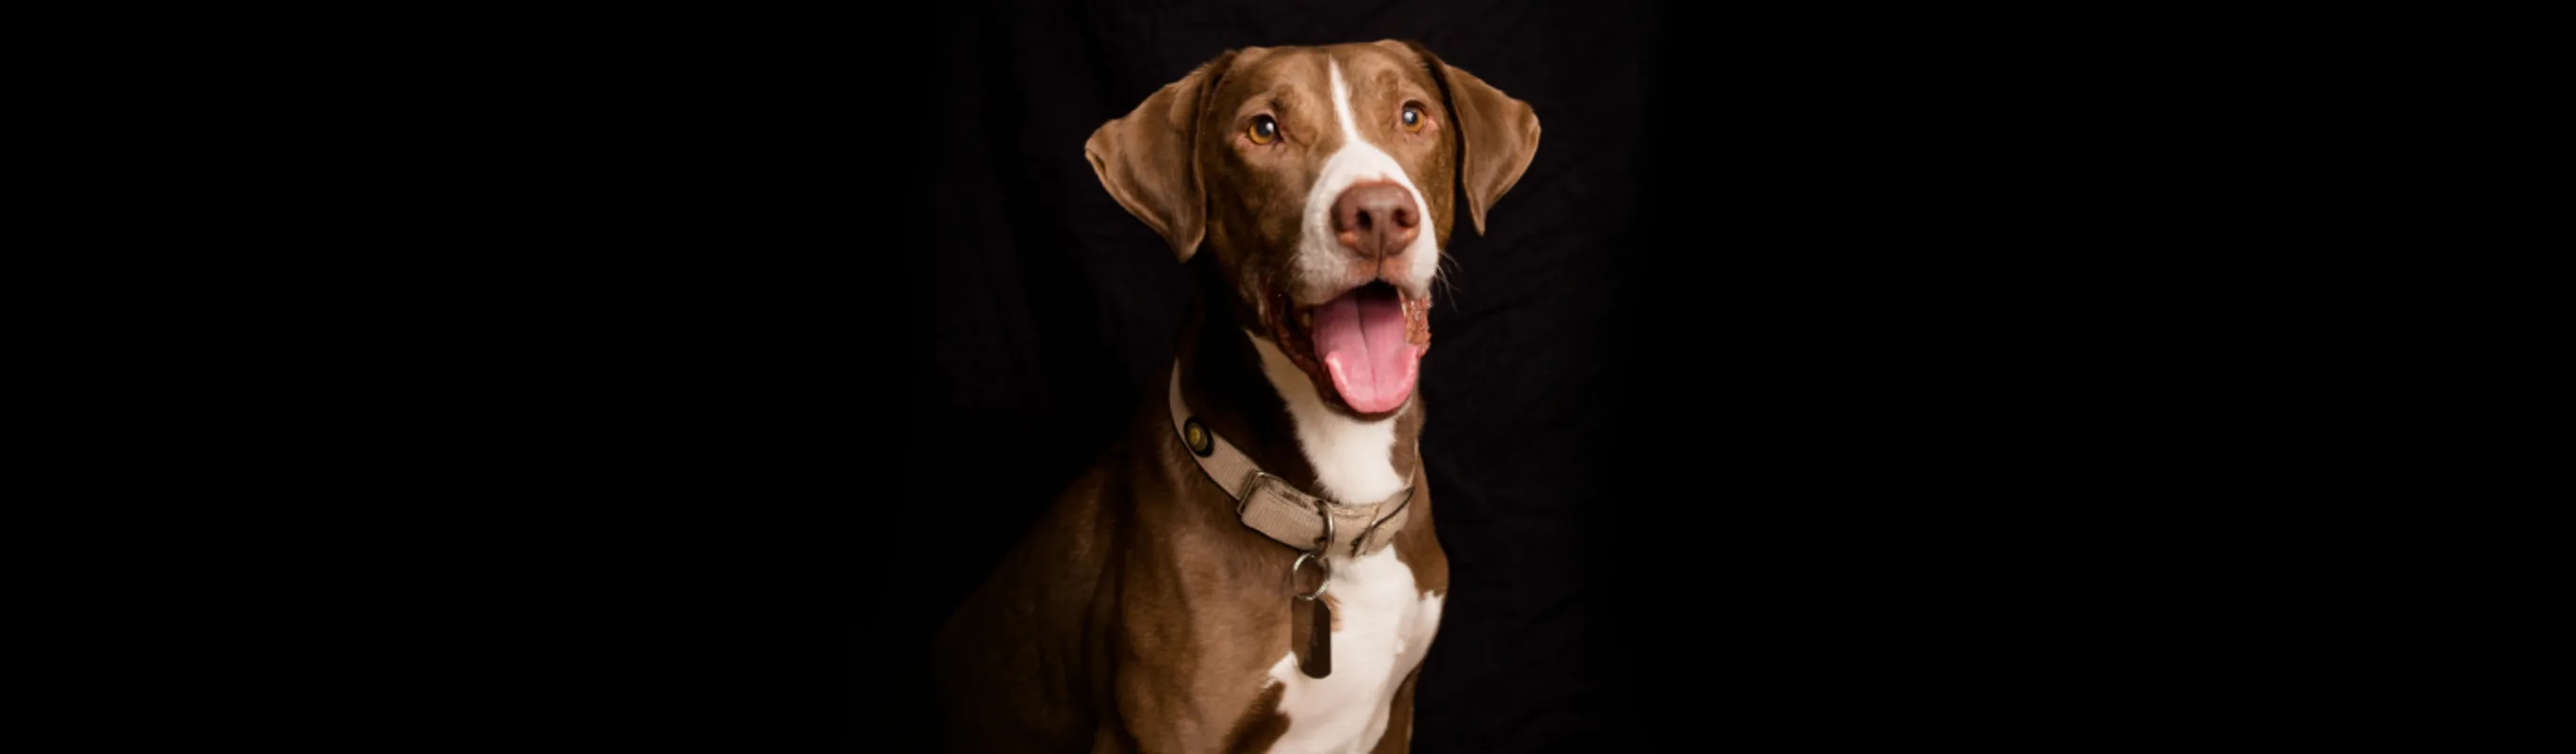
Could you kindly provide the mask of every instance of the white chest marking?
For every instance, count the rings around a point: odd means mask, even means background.
[[[1270,670],[1268,685],[1285,685],[1277,710],[1287,716],[1288,728],[1271,749],[1275,752],[1366,752],[1375,745],[1388,726],[1391,701],[1401,683],[1419,664],[1433,640],[1440,619],[1443,596],[1419,594],[1412,572],[1391,546],[1355,559],[1336,559],[1328,590],[1336,599],[1340,629],[1332,634],[1332,674],[1320,679],[1307,677],[1299,670],[1293,651],[1283,656]]]
[[[1287,405],[1300,448],[1318,477],[1315,493],[1335,501],[1366,503],[1384,500],[1403,488],[1408,481],[1395,472],[1392,456],[1397,418],[1411,409],[1412,399],[1388,419],[1366,423],[1331,411],[1324,406],[1311,379],[1282,353],[1274,343],[1247,330],[1246,334],[1260,353],[1265,376]]]

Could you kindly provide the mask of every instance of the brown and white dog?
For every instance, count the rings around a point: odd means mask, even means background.
[[[1531,162],[1541,130],[1532,108],[1409,42],[1246,49],[1224,52],[1094,132],[1084,149],[1108,194],[1167,240],[1199,289],[1168,385],[1136,412],[1129,432],[1073,484],[945,627],[936,651],[949,744],[959,751],[1403,751],[1410,745],[1414,680],[1439,623],[1448,577],[1417,444],[1425,413],[1414,393],[1434,279],[1463,194],[1465,214],[1481,234],[1488,211]]]

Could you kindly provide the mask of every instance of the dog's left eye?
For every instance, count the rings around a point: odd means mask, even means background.
[[[1413,132],[1420,132],[1425,122],[1422,110],[1417,105],[1407,104],[1401,114],[1401,121],[1407,130]]]

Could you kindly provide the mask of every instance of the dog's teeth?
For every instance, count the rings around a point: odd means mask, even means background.
[[[1309,310],[1298,313],[1298,318],[1299,324],[1303,327],[1311,328],[1312,324],[1312,312]]]

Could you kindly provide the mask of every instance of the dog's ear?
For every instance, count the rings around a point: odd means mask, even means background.
[[[1105,188],[1124,208],[1163,236],[1184,263],[1193,255],[1205,234],[1206,201],[1197,164],[1195,136],[1204,106],[1237,52],[1229,49],[1177,81],[1162,87],[1127,115],[1101,125],[1086,141],[1084,153]]]
[[[1513,186],[1533,159],[1542,129],[1531,105],[1505,94],[1466,71],[1450,66],[1417,42],[1408,40],[1401,42],[1419,56],[1442,90],[1459,143],[1459,182],[1468,199],[1471,220],[1480,235],[1484,233],[1486,210]]]

